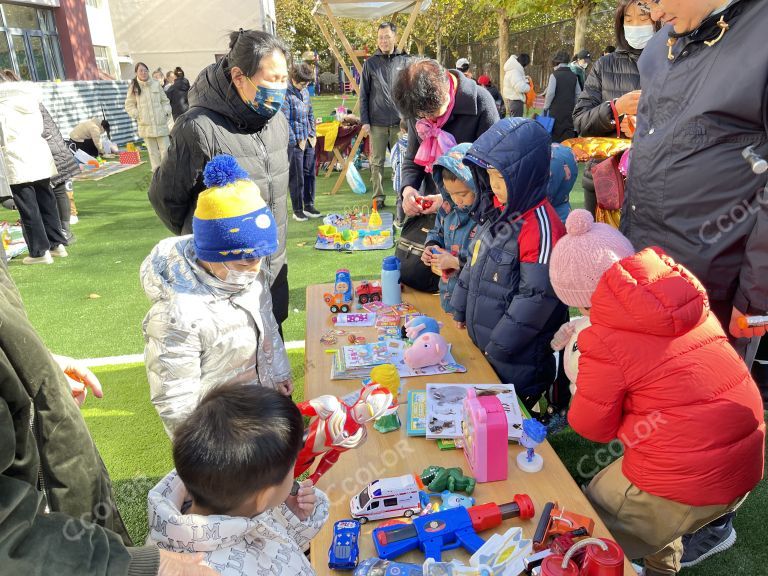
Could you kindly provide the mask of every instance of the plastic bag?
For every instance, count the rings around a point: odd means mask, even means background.
[[[346,176],[347,183],[355,194],[362,195],[366,194],[367,190],[366,186],[359,172],[352,162],[351,164],[350,162]]]
[[[74,155],[77,161],[83,164],[87,165],[92,162],[97,162],[96,159],[82,150],[77,149],[74,151]]]

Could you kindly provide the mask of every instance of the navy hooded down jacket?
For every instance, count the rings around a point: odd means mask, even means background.
[[[451,300],[456,320],[465,322],[471,339],[484,353],[503,382],[514,384],[519,397],[533,401],[555,380],[555,362],[550,343],[555,332],[568,318],[568,308],[557,299],[549,279],[549,264],[552,248],[565,233],[565,228],[547,199],[550,164],[550,136],[537,122],[519,118],[508,118],[498,122],[477,140],[464,159],[472,171],[478,190],[472,214],[479,224],[469,261],[463,268]],[[505,180],[508,192],[507,206],[495,207],[486,167],[499,169]]]

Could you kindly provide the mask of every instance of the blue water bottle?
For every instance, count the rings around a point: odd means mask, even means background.
[[[381,276],[382,296],[382,302],[386,305],[397,305],[401,304],[400,266],[400,260],[395,256],[389,256],[383,259]]]

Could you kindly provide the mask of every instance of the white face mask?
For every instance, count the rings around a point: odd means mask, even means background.
[[[628,45],[637,50],[643,50],[654,35],[656,31],[653,25],[647,25],[634,26],[626,25],[624,27],[625,37]]]
[[[224,282],[231,285],[236,286],[245,287],[257,280],[260,270],[260,265],[258,270],[254,271],[242,271],[230,269],[225,263],[224,265],[227,269],[227,273]]]

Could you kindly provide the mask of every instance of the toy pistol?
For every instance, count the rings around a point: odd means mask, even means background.
[[[533,539],[533,549],[538,552],[550,547],[550,541],[555,537],[567,534],[573,537],[586,536],[591,536],[594,529],[594,522],[591,518],[567,511],[556,503],[549,502],[545,505]]]
[[[523,519],[533,518],[535,514],[534,505],[528,495],[516,494],[512,502],[500,505],[489,503],[468,508],[454,508],[415,518],[412,524],[381,527],[374,530],[372,536],[377,553],[383,559],[393,559],[419,547],[427,557],[440,562],[442,551],[462,547],[472,555],[486,542],[477,533],[500,525],[504,520],[516,517]]]

